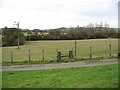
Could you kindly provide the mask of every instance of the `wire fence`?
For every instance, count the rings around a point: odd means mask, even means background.
[[[112,46],[111,44],[105,47],[102,48],[104,49],[98,49],[101,47],[94,48],[94,46],[89,46],[83,50],[85,50],[86,51],[82,51],[82,48],[76,48],[78,47],[76,43],[75,41],[75,47],[67,50],[61,50],[57,49],[50,52],[48,52],[47,50],[43,49],[38,51],[40,52],[36,51],[35,51],[31,49],[25,50],[27,51],[21,52],[19,49],[16,54],[16,51],[12,51],[12,50],[10,51],[8,57],[7,57],[9,62],[13,63],[13,62],[26,60],[27,61],[31,62],[32,61],[43,61],[48,60],[46,61],[54,60],[58,60],[58,53],[59,55],[58,51],[60,51],[61,55],[60,54],[60,58],[64,57],[64,59],[69,57],[69,51],[72,50],[72,54],[70,55],[74,55],[71,57],[75,58],[79,58],[86,57],[90,58],[99,57],[108,57],[117,56],[117,52],[113,51]]]

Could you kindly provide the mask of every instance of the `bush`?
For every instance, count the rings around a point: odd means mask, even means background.
[[[14,46],[18,45],[18,29],[14,28],[4,28],[2,29],[3,37],[2,42],[2,46]],[[19,45],[23,45],[25,42],[25,38],[21,30],[19,30]]]

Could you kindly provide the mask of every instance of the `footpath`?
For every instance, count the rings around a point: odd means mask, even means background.
[[[90,61],[91,60],[87,61],[71,62],[63,63],[47,64],[40,64],[28,65],[24,65],[10,66],[3,66],[1,67],[0,65],[0,71],[6,71],[21,70],[38,70],[53,69],[68,68],[76,68],[90,66],[104,65],[111,64],[118,64],[118,60],[116,59],[112,59],[110,60],[92,60]]]

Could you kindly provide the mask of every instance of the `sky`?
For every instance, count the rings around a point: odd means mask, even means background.
[[[74,27],[78,25],[81,26],[88,25],[89,23],[93,23],[93,24],[102,22],[104,23],[102,24],[107,23],[111,26],[109,27],[118,27],[118,1],[120,0],[0,0],[0,28],[2,28],[6,26],[9,27],[16,27],[16,25],[13,25],[15,21],[18,22],[19,22],[20,26],[19,27],[23,29],[47,29],[63,27]]]

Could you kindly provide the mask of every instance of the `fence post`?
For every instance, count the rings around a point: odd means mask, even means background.
[[[74,48],[72,48],[73,58],[74,56]]]
[[[111,53],[112,45],[110,43],[109,48],[109,55],[111,58]]]
[[[76,42],[75,40],[75,58],[76,56],[76,52],[77,54],[76,48],[77,50]]]
[[[42,51],[42,60],[44,60],[44,48]]]
[[[92,46],[90,46],[90,58],[92,58]]]
[[[29,63],[31,61],[31,57],[30,48],[29,51]]]
[[[58,51],[57,49],[57,59],[58,61],[61,60],[61,51]]]
[[[13,63],[13,52],[11,50],[11,63]]]
[[[73,58],[73,50],[69,50],[69,58]]]

